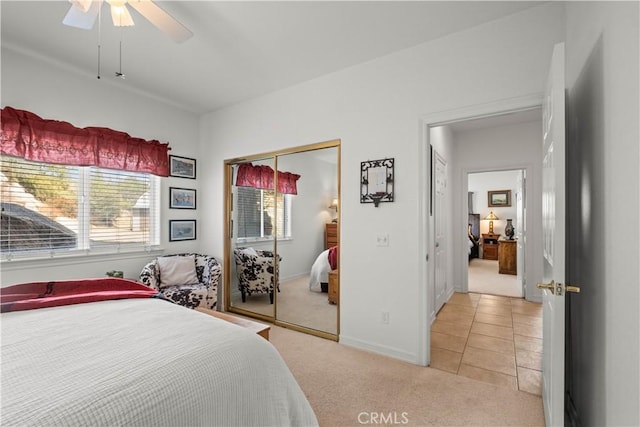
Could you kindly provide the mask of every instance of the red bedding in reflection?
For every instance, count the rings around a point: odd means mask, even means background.
[[[131,280],[116,278],[91,279],[39,282],[26,283],[0,288],[0,312],[25,310],[107,300],[131,298],[143,298],[158,297],[160,293],[156,290]]]
[[[334,246],[330,248],[329,247],[328,260],[331,270],[334,270],[338,268],[338,246]]]

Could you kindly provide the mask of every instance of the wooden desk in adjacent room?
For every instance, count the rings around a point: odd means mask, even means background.
[[[500,239],[498,242],[498,251],[499,273],[502,274],[506,274],[517,275],[517,240],[513,239]]]

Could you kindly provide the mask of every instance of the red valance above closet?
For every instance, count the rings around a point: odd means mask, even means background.
[[[253,165],[250,163],[244,163],[239,165],[237,174],[236,183],[237,186],[258,188],[259,189],[274,190],[274,171],[271,167],[264,165]],[[277,186],[277,193],[297,195],[297,181],[300,177],[300,175],[287,172],[282,172],[278,171]]]
[[[132,137],[126,133],[98,127],[78,128],[67,122],[43,119],[35,114],[27,111],[4,107],[1,113],[0,149],[3,154],[38,162],[82,166],[94,166],[102,168],[151,173],[160,176],[169,176],[168,145],[155,140],[150,141]]]

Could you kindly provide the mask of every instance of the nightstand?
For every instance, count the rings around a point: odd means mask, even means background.
[[[333,270],[329,272],[328,298],[329,304],[339,304],[339,291],[340,287],[339,282],[339,270]]]
[[[492,234],[488,233],[486,234],[482,234],[482,245],[483,259],[494,260],[498,260],[498,240],[501,234]]]

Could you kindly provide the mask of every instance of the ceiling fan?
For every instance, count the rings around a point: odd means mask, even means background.
[[[106,0],[110,6],[112,18],[114,26],[133,26],[134,23],[126,4],[132,7],[159,29],[165,33],[177,43],[181,43],[192,37],[193,33],[183,25],[158,6],[151,0]],[[92,29],[104,0],[68,0],[72,5],[68,12],[63,20],[63,24],[74,27],[88,30]]]

